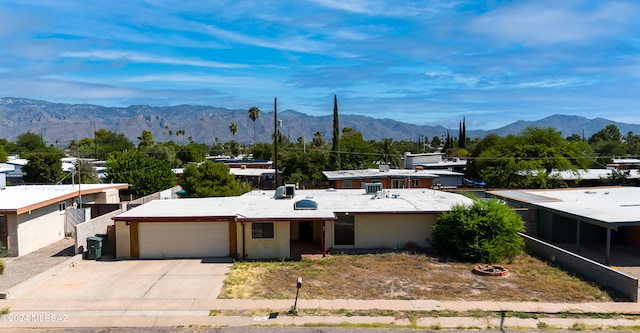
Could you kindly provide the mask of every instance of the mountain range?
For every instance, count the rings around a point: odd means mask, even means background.
[[[136,144],[143,130],[150,130],[157,142],[172,140],[180,142],[190,137],[195,141],[210,144],[217,140],[224,142],[233,139],[246,143],[253,142],[254,124],[248,116],[248,110],[205,106],[184,105],[157,107],[142,105],[134,105],[127,107],[109,107],[86,104],[53,103],[34,99],[5,97],[0,99],[0,137],[14,141],[18,135],[30,131],[41,135],[47,144],[59,143],[63,147],[71,141],[93,136],[93,131],[101,128],[123,134]],[[489,133],[495,133],[501,136],[520,133],[523,129],[530,126],[555,128],[566,137],[574,133],[587,138],[610,123],[616,125],[624,136],[630,131],[640,134],[640,125],[617,122],[601,118],[589,119],[580,116],[554,115],[537,121],[518,121],[503,127],[491,130],[465,130],[468,138],[482,137]],[[376,140],[389,137],[398,140],[416,140],[422,136],[431,139],[435,136],[445,137],[448,129],[443,126],[416,125],[388,119],[380,119],[359,115],[339,114],[340,128],[350,127],[363,133],[363,138]],[[332,130],[332,114],[324,116],[312,116],[292,110],[278,111],[278,125],[282,133],[293,141],[302,135],[308,143],[317,131],[322,132],[326,140],[330,141]],[[257,142],[270,142],[275,123],[273,112],[262,111],[255,124]],[[234,137],[229,128],[230,123],[237,123],[237,131]],[[457,137],[459,128],[451,129],[451,135]],[[180,129],[184,131],[184,138],[175,136]]]

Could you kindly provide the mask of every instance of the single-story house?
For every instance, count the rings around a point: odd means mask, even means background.
[[[432,188],[434,184],[434,178],[440,177],[432,172],[418,169],[413,170],[401,169],[391,169],[384,165],[380,165],[378,169],[341,170],[333,171],[323,171],[323,176],[329,181],[332,188],[339,189],[364,189],[367,183],[381,183],[383,188],[388,189],[411,188]],[[463,175],[460,175],[461,180]]]
[[[441,212],[450,210],[454,204],[472,202],[468,197],[431,189],[400,189],[380,190],[375,186],[365,189],[298,190],[290,184],[272,191],[256,190],[237,197],[176,199],[152,201],[115,216],[116,252],[117,259],[136,258],[178,258],[233,257],[254,259],[265,258],[298,258],[301,253],[314,254],[359,249],[396,249],[411,245],[427,247],[430,234],[437,217]]]
[[[612,244],[621,244],[630,245],[635,247],[640,246],[640,187],[592,187],[588,188],[554,189],[550,190],[507,190],[489,191],[487,195],[505,200],[512,208],[521,209],[528,226],[527,233],[533,236],[553,244],[575,244],[575,249],[579,253],[581,244],[588,243],[600,243],[604,249],[605,264],[610,262]]]
[[[434,170],[438,169],[441,170],[447,170],[455,172],[465,172],[467,160],[455,157],[451,160],[447,160],[443,158],[445,154],[443,153],[415,153],[405,152],[403,156],[404,168],[407,169],[413,169],[416,167],[422,167],[423,169]]]
[[[119,203],[119,190],[128,188],[128,184],[83,184],[81,185],[35,185],[7,186],[0,190],[0,237],[1,249],[11,256],[22,256],[63,239],[65,235],[65,226],[67,209],[71,209],[81,203]]]

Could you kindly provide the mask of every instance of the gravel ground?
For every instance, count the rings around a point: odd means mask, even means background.
[[[75,242],[73,238],[66,238],[58,242],[23,256],[17,257],[11,257],[1,258],[4,262],[5,266],[4,274],[0,275],[0,291],[5,291],[14,286],[69,259],[74,256]]]

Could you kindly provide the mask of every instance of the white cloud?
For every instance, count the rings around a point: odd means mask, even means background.
[[[160,64],[179,65],[200,67],[219,68],[246,68],[250,66],[244,64],[224,63],[212,61],[197,60],[154,56],[128,52],[124,51],[90,51],[86,52],[63,52],[60,54],[62,57],[77,58],[116,60],[122,59],[140,63],[151,63]]]
[[[630,6],[622,3],[612,2],[607,2],[589,7],[575,1],[554,1],[517,2],[513,5],[507,5],[486,13],[472,20],[468,26],[469,32],[492,36],[503,42],[525,45],[550,44],[567,42],[572,43],[583,43],[614,35],[627,29],[624,25],[637,18],[639,9],[636,5]]]

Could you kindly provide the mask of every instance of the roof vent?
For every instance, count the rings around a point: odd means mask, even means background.
[[[383,189],[382,187],[382,183],[365,183],[365,188],[366,194],[375,194]]]
[[[279,186],[276,190],[274,197],[274,198],[278,199],[289,198],[293,198],[295,195],[295,185],[293,184],[287,184],[284,186]]]
[[[378,168],[380,172],[389,172],[390,170],[389,165],[383,164],[381,165],[379,165]]]

